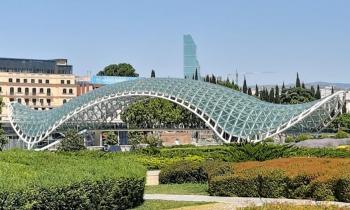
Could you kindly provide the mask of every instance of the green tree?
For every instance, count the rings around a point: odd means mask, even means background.
[[[151,78],[155,78],[155,72],[152,68],[151,74]]]
[[[115,132],[110,131],[106,133],[105,136],[105,141],[104,143],[108,145],[114,145],[118,144],[118,137],[115,133]]]
[[[332,122],[331,128],[332,127],[336,129],[343,128],[350,129],[350,113],[344,113],[340,115]]]
[[[321,96],[320,89],[319,85],[317,85],[317,89],[315,95],[316,100],[317,99],[321,99]]]
[[[243,89],[243,93],[247,94],[248,89],[246,79],[244,76]]]
[[[275,101],[275,97],[274,88],[271,88],[270,91],[269,95],[269,99],[268,102],[274,103]]]
[[[276,85],[275,90],[275,101],[274,102],[278,104],[280,103],[280,94],[279,87],[280,86]]]
[[[119,64],[112,64],[105,67],[102,71],[98,72],[97,76],[118,76],[133,77],[137,77],[140,75],[136,73],[136,71],[132,65],[125,63],[121,63]]]
[[[4,151],[3,150],[6,144],[8,144],[8,138],[5,134],[5,132],[1,127],[0,129],[0,151]]]
[[[259,89],[257,84],[256,83],[255,91],[255,95],[258,99],[259,97]]]
[[[198,80],[198,72],[196,68],[194,76],[194,80]]]
[[[301,87],[301,85],[298,73],[297,74],[296,83],[296,87],[299,88]]]
[[[252,91],[250,87],[248,89],[248,95],[252,96],[250,95],[252,95]]]
[[[286,89],[281,95],[280,100],[282,104],[297,104],[309,102],[315,100],[315,99],[312,95],[311,91],[306,89],[300,88],[302,87],[296,88],[296,87],[294,88]]]
[[[64,138],[61,142],[58,148],[59,151],[64,151],[68,152],[75,151],[83,150],[85,149],[84,140],[82,136],[75,130],[73,129],[69,129],[65,134]]]
[[[285,92],[286,88],[285,87],[284,81],[281,89],[281,93]]]
[[[335,90],[334,92],[334,87],[332,85],[331,94],[334,94]]]
[[[315,91],[314,86],[311,86],[310,92],[311,91],[313,97],[315,97]]]

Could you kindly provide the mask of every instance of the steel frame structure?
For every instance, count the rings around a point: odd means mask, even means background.
[[[329,124],[341,110],[345,100],[345,92],[341,91],[320,100],[309,103],[294,105],[283,105],[264,102],[254,97],[221,86],[195,80],[168,78],[155,78],[127,81],[105,86],[75,98],[58,108],[43,111],[33,110],[16,102],[8,103],[8,117],[13,128],[20,138],[28,144],[28,148],[32,148],[35,144],[41,142],[57,129],[76,126],[82,129],[89,128],[102,128],[108,124],[117,122],[121,111],[131,103],[151,97],[156,97],[165,99],[180,105],[198,116],[218,136],[225,142],[239,142],[243,141],[258,142],[269,137],[272,137],[289,129],[295,129],[303,131],[319,131]]]

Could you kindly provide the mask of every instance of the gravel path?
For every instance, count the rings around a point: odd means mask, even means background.
[[[299,142],[294,144],[294,145],[298,147],[317,148],[332,147],[336,147],[342,145],[346,145],[350,144],[350,138],[340,139],[327,138],[323,139],[312,139]]]
[[[282,203],[294,205],[332,205],[340,207],[346,207],[350,208],[350,203],[337,202],[329,201],[318,201],[299,199],[294,199],[272,198],[264,198],[242,197],[219,197],[215,196],[193,195],[182,195],[160,194],[145,194],[144,197],[145,200],[159,200],[180,201],[184,201],[207,202],[212,202],[221,203],[221,209],[227,209],[225,208],[233,209],[242,207],[253,206],[261,206],[264,204],[271,204]],[[201,208],[205,209],[205,205]],[[222,206],[222,203],[227,204]],[[197,208],[201,210],[200,206]],[[211,205],[217,205],[215,204],[208,204]],[[214,208],[217,209],[219,208]]]

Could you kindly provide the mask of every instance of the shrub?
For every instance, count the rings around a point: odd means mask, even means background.
[[[36,152],[13,150],[0,153],[0,192],[0,203],[1,209],[123,209],[135,207],[143,202],[144,184],[145,168],[135,162],[132,157],[124,154],[116,155],[105,155],[105,153],[93,152],[64,153]]]
[[[232,169],[232,174],[227,173],[222,176],[217,176],[211,177],[208,190],[211,195],[230,196],[249,196],[272,197],[303,198],[312,198],[318,200],[334,200],[350,202],[350,160],[337,158],[286,158],[259,162],[254,161],[233,164]]]
[[[309,134],[303,134],[305,133],[298,135],[296,138],[296,142],[304,141],[305,140],[312,139],[313,137],[313,136]]]
[[[209,183],[208,190],[209,194],[213,196],[229,196],[250,197],[259,197],[259,187],[258,189],[259,184],[257,180],[253,178],[249,177],[233,175],[229,175],[231,176],[217,176],[212,178]]]
[[[335,190],[335,194],[337,198],[341,201],[348,202],[350,202],[350,177],[348,176],[344,176],[346,177],[341,177],[336,184]]]
[[[340,130],[336,133],[335,138],[337,139],[348,138],[349,136],[347,132]]]
[[[191,182],[192,183],[202,183],[207,181],[207,176],[205,173],[203,168],[200,163],[188,161],[182,161],[171,165],[162,169],[159,175],[159,180],[161,184],[166,184],[175,183],[179,184]]]
[[[84,140],[82,136],[78,134],[78,132],[72,129],[70,129],[65,133],[65,137],[64,138],[60,143],[59,147],[58,148],[59,151],[67,151],[65,152],[73,151],[77,151],[85,149]]]

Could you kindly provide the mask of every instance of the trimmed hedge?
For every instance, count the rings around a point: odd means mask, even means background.
[[[121,154],[119,155],[104,155],[105,153],[92,152],[66,153],[34,152],[26,151],[13,150],[0,153],[0,205],[1,209],[125,209],[134,207],[140,205],[143,201],[145,168],[141,165],[135,162],[131,156]]]
[[[215,176],[210,179],[208,192],[212,195],[223,196],[262,197],[279,198],[277,197],[296,198],[311,198],[317,200],[334,200],[346,202],[350,202],[350,159],[312,158],[286,158],[284,159],[279,159],[262,162],[250,162],[233,164],[231,170],[231,174],[226,173],[222,176]]]
[[[189,161],[180,161],[166,167],[162,169],[159,175],[159,180],[161,184],[167,184],[198,183],[202,183],[207,182],[210,177],[223,175],[231,169],[228,163],[220,161],[206,161],[201,163],[197,162]]]
[[[148,168],[151,169],[161,169],[167,166],[183,160],[189,160],[198,162],[202,162],[206,160],[215,160],[229,162],[261,161],[270,160],[279,158],[294,157],[350,157],[350,151],[338,149],[326,148],[299,148],[288,145],[276,145],[260,143],[258,144],[227,145],[219,146],[196,147],[170,148],[163,148],[153,155],[142,155],[142,152],[137,152],[137,160]]]

